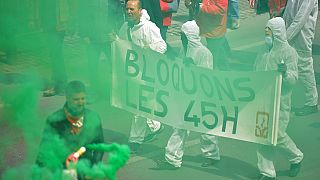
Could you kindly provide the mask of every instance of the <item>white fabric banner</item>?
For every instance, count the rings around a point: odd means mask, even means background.
[[[277,132],[279,115],[281,82],[281,75],[277,72],[228,72],[205,69],[191,65],[187,66],[183,64],[181,59],[169,60],[166,56],[150,50],[141,48],[125,41],[119,40],[113,43],[112,80],[112,105],[136,114],[156,120],[168,125],[183,129],[230,138],[263,144],[271,145],[276,145],[277,141]]]

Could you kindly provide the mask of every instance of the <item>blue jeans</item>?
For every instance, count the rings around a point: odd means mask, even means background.
[[[228,0],[228,19],[231,20],[238,20],[239,18],[238,2],[238,0]]]

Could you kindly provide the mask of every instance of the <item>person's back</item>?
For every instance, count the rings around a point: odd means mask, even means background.
[[[203,0],[200,6],[199,13],[196,17],[196,21],[200,29],[200,36],[205,37],[207,42],[207,46],[213,56],[215,63],[215,68],[221,70],[226,70],[226,71],[230,70],[228,59],[229,58],[231,49],[225,36],[226,30],[227,11],[228,5],[228,0]]]

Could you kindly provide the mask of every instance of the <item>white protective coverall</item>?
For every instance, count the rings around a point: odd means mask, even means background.
[[[144,47],[148,47],[153,50],[163,54],[167,51],[167,46],[165,42],[161,37],[160,30],[154,23],[150,21],[150,18],[146,10],[143,9],[139,24],[135,25],[130,29],[127,22],[125,22],[120,29],[119,33],[119,37],[125,40],[129,40],[128,37],[130,35],[133,43],[139,46]],[[129,137],[129,143],[135,143],[142,144],[146,133],[146,127],[148,126],[151,132],[154,132],[160,129],[161,123],[157,121],[152,120],[148,118],[142,117],[138,115],[135,115],[131,125],[131,129]]]
[[[270,177],[275,177],[276,175],[272,159],[274,155],[274,150],[277,149],[282,151],[291,164],[295,164],[301,162],[303,158],[303,154],[296,146],[292,139],[287,135],[286,131],[290,118],[291,102],[292,88],[296,81],[298,77],[297,62],[298,56],[294,48],[289,45],[287,41],[286,36],[285,22],[281,17],[277,17],[269,20],[266,26],[270,28],[273,34],[273,46],[270,51],[265,53],[258,57],[256,62],[255,67],[257,71],[266,71],[277,70],[277,65],[281,63],[285,63],[287,67],[286,75],[283,78],[280,101],[279,129],[278,130],[278,143],[275,147],[271,146],[263,146],[259,149],[257,153],[258,161],[258,167],[261,174]]]
[[[213,58],[211,53],[200,41],[201,39],[199,35],[199,28],[195,21],[188,21],[182,25],[181,31],[187,36],[188,42],[186,56],[192,58],[197,66],[200,66],[206,68],[213,69],[213,62],[212,64]],[[166,161],[176,167],[181,167],[183,154],[184,145],[187,138],[190,132],[190,131],[184,129],[180,129],[174,128],[171,136],[168,141],[166,148],[165,157]],[[201,134],[201,150],[205,158],[208,158],[216,160],[220,160],[219,148],[217,144],[217,139],[215,136],[206,134]]]
[[[283,17],[285,21],[286,25],[287,33],[287,39],[290,45],[295,48],[298,54],[298,65],[299,79],[303,84],[306,90],[306,94],[305,96],[306,100],[305,105],[308,106],[312,106],[317,105],[318,97],[316,86],[313,64],[312,51],[312,41],[314,38],[316,24],[318,12],[318,0],[288,0],[286,8]]]

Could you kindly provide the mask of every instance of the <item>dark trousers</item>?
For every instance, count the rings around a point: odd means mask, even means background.
[[[101,76],[99,70],[99,66],[100,56],[102,52],[105,53],[108,63],[107,70],[108,71],[103,73],[103,82],[107,84],[108,88],[108,90],[111,85],[111,45],[110,43],[96,42],[91,42],[91,43],[87,45],[88,65],[88,76],[90,84],[90,87],[93,92],[101,94],[103,90],[100,82],[101,78]],[[107,77],[104,76],[106,75]]]
[[[168,26],[162,26],[160,29],[160,33],[162,38],[163,38],[163,39],[165,42],[167,38],[167,34]]]
[[[47,32],[46,35],[47,42],[48,44],[49,56],[51,64],[52,78],[53,87],[54,87],[56,91],[64,91],[65,86],[67,81],[67,76],[65,64],[63,54],[63,44],[65,32],[61,31],[62,32]]]
[[[213,61],[214,67],[215,69],[227,71],[230,70],[229,64],[228,62],[228,58],[230,55],[230,47],[226,38],[223,36],[224,37],[216,38],[206,38],[207,44],[208,49],[209,49],[213,56]]]

